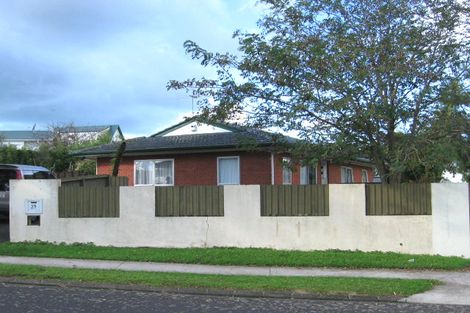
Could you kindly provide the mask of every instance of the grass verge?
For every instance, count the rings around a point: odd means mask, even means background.
[[[470,267],[470,260],[458,257],[452,257],[376,252],[342,251],[337,250],[317,251],[291,251],[255,248],[186,248],[182,249],[172,248],[124,248],[95,246],[91,244],[74,244],[70,245],[39,242],[33,242],[11,243],[0,243],[0,255],[19,256],[46,257],[109,260],[150,262],[160,262],[198,264],[227,265],[256,266],[318,267],[355,268],[419,269],[459,270]]]
[[[0,264],[0,276],[28,279],[71,281],[94,283],[105,283],[127,285],[142,285],[161,288],[207,288],[231,290],[273,291],[292,292],[292,291],[333,295],[399,296],[407,296],[429,290],[439,282],[431,280],[378,279],[367,278],[317,277],[286,277],[242,276],[208,275],[172,273],[135,272],[111,270],[68,269],[49,267],[18,265],[10,265]]]

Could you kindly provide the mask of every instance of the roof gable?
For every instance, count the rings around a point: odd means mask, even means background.
[[[169,127],[152,135],[149,137],[170,136],[188,135],[197,134],[204,134],[217,133],[230,132],[234,130],[229,125],[220,123],[202,121],[195,117],[189,118],[184,121]]]
[[[196,121],[192,121],[181,125],[179,127],[175,127],[157,136],[178,136],[185,135],[204,134],[223,133],[232,132],[231,130],[206,123]]]

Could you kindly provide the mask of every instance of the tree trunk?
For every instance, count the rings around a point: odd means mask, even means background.
[[[113,165],[112,176],[118,176],[119,172],[119,169],[122,157],[126,147],[126,142],[122,140],[121,144],[120,144],[115,157],[112,161]]]

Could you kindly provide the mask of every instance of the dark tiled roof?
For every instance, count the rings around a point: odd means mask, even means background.
[[[171,136],[142,137],[126,141],[126,153],[141,152],[169,152],[181,150],[209,149],[226,148],[248,149],[248,147],[270,146],[281,143],[292,142],[293,138],[254,129],[246,129],[239,127],[233,127],[233,132],[228,132]],[[102,146],[84,149],[74,152],[73,155],[80,156],[93,156],[114,154],[117,150],[119,144],[108,144]]]

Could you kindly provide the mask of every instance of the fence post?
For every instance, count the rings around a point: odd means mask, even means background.
[[[443,255],[453,255],[470,257],[470,216],[469,193],[469,188],[468,184],[443,183],[437,184],[431,184],[432,190],[432,205],[433,209],[432,218],[433,253]]]

